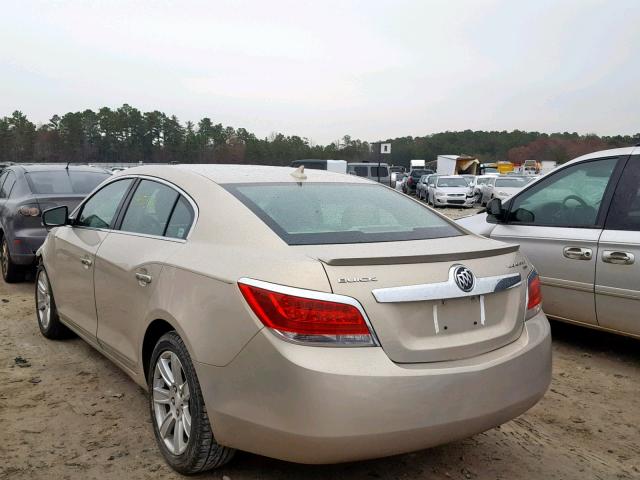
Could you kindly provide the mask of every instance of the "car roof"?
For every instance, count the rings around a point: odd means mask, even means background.
[[[35,172],[58,171],[64,170],[106,173],[110,173],[104,168],[85,165],[74,165],[60,164],[15,164],[6,168],[17,167],[22,168],[24,172]]]
[[[119,172],[115,175],[121,176],[134,175],[169,176],[177,170],[210,180],[219,184],[246,183],[295,183],[299,182],[310,183],[320,183],[324,182],[335,183],[364,183],[368,184],[377,183],[362,177],[332,172],[323,170],[309,169],[304,170],[305,179],[296,178],[292,174],[298,169],[293,167],[281,167],[260,165],[220,164],[180,164],[178,165],[165,165],[133,167],[123,172]]]

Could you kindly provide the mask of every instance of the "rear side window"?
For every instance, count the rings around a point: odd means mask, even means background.
[[[16,182],[16,174],[9,170],[0,190],[0,198],[9,198],[11,192]]]
[[[616,189],[609,211],[605,228],[611,230],[617,230],[640,231],[640,157],[632,157],[624,170],[620,181]]]
[[[28,172],[26,175],[31,191],[35,194],[86,194],[90,192],[104,180],[110,176],[108,173],[98,172],[90,172],[59,170],[57,171],[46,171]]]
[[[178,199],[179,194],[173,189],[166,185],[157,182],[146,180],[142,180],[137,187],[135,192],[132,197],[122,221],[120,230],[129,232],[159,236],[163,235],[168,224],[170,216]]]
[[[194,219],[194,213],[192,208],[188,201],[183,197],[181,196],[178,201],[170,218],[166,231],[165,236],[173,238],[185,239],[189,231]]]
[[[371,167],[372,175],[372,177],[378,177],[378,176],[382,177],[386,177],[389,175],[387,167],[380,167],[374,166],[376,167]]]
[[[75,225],[94,228],[110,228],[112,222],[116,212],[133,179],[123,179],[123,180],[115,181],[102,188],[91,197],[83,206]]]
[[[457,228],[422,205],[394,191],[377,184],[319,183],[276,183],[256,184],[229,184],[223,186],[250,209],[289,245],[357,243],[414,240],[457,236],[462,234]]]
[[[362,177],[367,177],[368,175],[368,167],[366,166],[355,166],[354,168],[353,166],[353,171],[357,176]]]

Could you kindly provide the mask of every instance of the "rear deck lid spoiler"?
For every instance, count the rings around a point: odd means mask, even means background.
[[[408,264],[459,261],[471,259],[491,257],[516,252],[519,250],[519,245],[507,245],[494,248],[484,248],[480,250],[470,251],[412,255],[382,256],[368,256],[343,258],[323,257],[317,259],[328,265],[335,266],[349,266],[382,265]]]

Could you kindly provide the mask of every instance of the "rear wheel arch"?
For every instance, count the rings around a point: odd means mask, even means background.
[[[142,364],[145,381],[149,379],[149,371],[150,365],[149,365],[154,348],[160,338],[167,333],[171,331],[175,331],[180,335],[172,324],[163,319],[154,319],[147,327],[144,337],[142,347]]]

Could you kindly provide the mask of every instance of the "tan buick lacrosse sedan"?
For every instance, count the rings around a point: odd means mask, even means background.
[[[472,435],[510,420],[534,405],[547,390],[551,372],[550,329],[542,310],[538,274],[514,246],[473,235],[413,199],[377,183],[355,177],[314,170],[256,166],[186,165],[135,167],[108,179],[69,215],[64,206],[43,213],[43,222],[52,229],[38,254],[40,261],[36,286],[37,318],[41,331],[47,338],[60,338],[74,331],[119,366],[149,392],[150,413],[158,445],[167,462],[180,473],[193,473],[225,464],[237,449],[286,460],[307,463],[343,462],[413,451]]]

